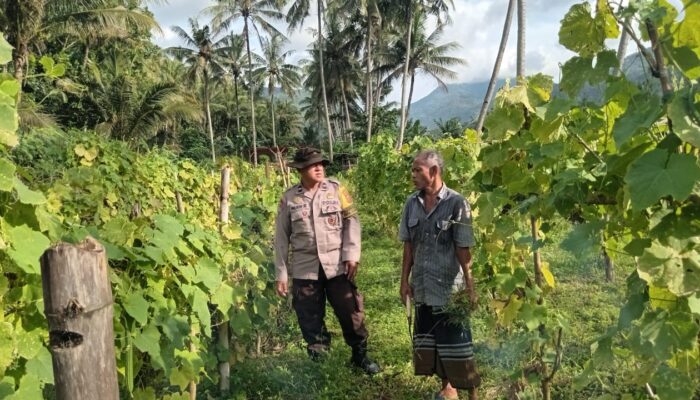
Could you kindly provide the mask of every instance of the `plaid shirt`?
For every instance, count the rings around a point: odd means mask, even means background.
[[[475,243],[472,227],[471,211],[469,205],[462,195],[448,188],[444,183],[437,197],[437,202],[430,212],[426,214],[422,192],[416,192],[409,196],[404,207],[399,230],[399,240],[412,244],[413,254],[413,265],[411,271],[411,284],[415,302],[435,306],[445,306],[452,292],[464,288],[463,272],[456,256],[456,247],[473,247]]]

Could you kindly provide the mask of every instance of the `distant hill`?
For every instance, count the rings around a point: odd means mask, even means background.
[[[419,100],[412,103],[409,118],[416,120],[420,120],[421,124],[431,129],[436,127],[435,121],[441,120],[446,121],[457,116],[463,122],[469,122],[473,120],[478,116],[484,96],[488,87],[488,81],[483,82],[465,83],[447,84],[448,90],[447,92],[439,88],[435,89],[431,93]],[[500,80],[497,84],[497,90],[504,86],[505,80]]]
[[[419,121],[430,130],[436,127],[435,121],[441,120],[446,121],[455,117],[464,123],[470,123],[476,119],[480,110],[488,85],[488,81],[481,82],[447,84],[448,91],[437,88],[423,98],[412,103],[409,118]],[[654,78],[649,78],[648,68],[642,63],[643,59],[637,52],[626,57],[622,69],[628,79],[640,85],[651,85],[655,90],[659,90],[658,80]],[[604,89],[587,86],[582,90],[581,97],[591,100],[602,97]],[[504,86],[505,80],[501,79],[497,83],[497,90]],[[554,91],[558,91],[556,85]]]

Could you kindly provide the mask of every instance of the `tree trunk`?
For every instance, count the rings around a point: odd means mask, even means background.
[[[317,0],[318,16],[318,44],[321,85],[324,107],[327,129],[328,129],[329,151],[329,159],[332,164],[333,161],[333,132],[330,120],[326,90],[325,79],[323,55],[323,34],[322,27],[323,5],[323,0]]]
[[[411,44],[411,39],[413,27],[413,16],[409,6],[409,23],[406,36],[406,51],[404,65],[404,70],[402,79],[401,94],[401,114],[399,136],[395,147],[399,150],[402,146],[406,124],[406,98],[405,94],[406,90],[410,60]]]
[[[525,78],[525,60],[526,38],[526,0],[518,0],[518,33],[517,56],[517,78]]]
[[[482,133],[483,126],[488,109],[495,90],[496,84],[507,42],[509,35],[510,27],[512,23],[512,17],[515,6],[516,0],[509,0],[507,12],[505,20],[501,39],[497,56],[484,100],[478,117],[475,130],[479,133]]]
[[[256,119],[255,116],[254,89],[254,85],[252,75],[252,61],[250,47],[250,42],[248,22],[248,18],[244,18],[244,34],[246,39],[246,43],[248,63],[249,97],[250,95],[251,111],[251,123],[253,138],[253,162],[256,168],[258,164],[257,145]]]
[[[237,82],[238,78],[237,76],[234,76],[234,92],[236,107],[236,125],[237,129],[236,134],[240,136],[240,110],[239,105],[238,90],[238,86]]]
[[[343,103],[345,118],[345,122],[348,129],[352,129],[352,122],[350,116],[349,108],[347,99],[347,95],[345,89],[345,83],[341,81],[341,90]]]
[[[374,100],[373,107],[373,108],[377,108],[379,105],[380,100],[381,96],[381,91],[382,87],[381,82],[381,76],[380,74],[376,74],[376,78],[374,95],[373,102]]]
[[[275,115],[274,94],[274,90],[270,92],[271,117],[272,130],[273,146],[277,150],[276,133]]]
[[[408,119],[410,112],[412,97],[414,86],[415,75],[415,71],[413,71],[412,73],[411,71],[411,76],[409,94],[406,109],[406,118]]]
[[[209,135],[211,150],[212,159],[215,164],[216,162],[215,149],[214,140],[214,136],[210,110],[209,99],[209,87],[208,74],[205,70],[204,77],[204,93],[205,115],[207,127]]]
[[[222,393],[227,393],[230,388],[230,364],[228,360],[229,340],[229,319],[225,314],[223,320],[218,327],[218,345],[223,349],[225,354],[224,359],[220,360],[219,365],[220,380],[219,387]],[[220,214],[219,212],[220,224],[220,233],[223,233],[223,230],[229,221],[229,198],[230,176],[231,170],[229,166],[225,166],[221,172]]]
[[[25,42],[20,42],[14,50],[15,57],[13,61],[14,67],[14,77],[19,84],[20,89],[17,94],[17,105],[18,107],[21,99],[23,83],[24,76],[24,72],[27,65],[27,60],[29,55],[28,46]]]
[[[366,57],[367,57],[366,64],[366,94],[365,109],[367,116],[367,132],[366,137],[368,144],[371,140],[373,120],[373,106],[372,73],[372,47],[373,25],[372,16],[368,9],[368,14],[367,18],[368,24],[367,50]]]
[[[614,75],[616,76],[620,76],[622,72],[622,69],[630,37],[628,31],[624,28],[624,24],[629,24],[629,22],[631,17],[627,17],[623,25],[620,40],[617,51],[618,66],[615,70]]]
[[[89,237],[77,245],[62,243],[55,246],[46,251],[41,258],[41,272],[45,312],[48,322],[50,347],[52,358],[55,386],[55,395],[58,400],[85,399],[118,400],[119,394],[113,331],[113,300],[106,254],[104,247],[94,239]]]
[[[541,381],[541,389],[543,397],[543,400],[551,400],[551,382],[547,379],[545,379]]]

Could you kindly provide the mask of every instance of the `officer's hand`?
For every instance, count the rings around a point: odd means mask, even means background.
[[[286,281],[276,281],[276,291],[278,295],[282,297],[286,297],[288,292],[288,282]]]
[[[345,264],[347,277],[350,281],[354,281],[357,271],[358,267],[358,263],[354,261],[346,261]]]

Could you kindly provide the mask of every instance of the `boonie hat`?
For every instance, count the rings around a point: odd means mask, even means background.
[[[289,163],[290,167],[298,169],[302,169],[306,167],[318,163],[322,163],[325,167],[331,163],[326,159],[324,158],[320,150],[312,147],[308,147],[297,150],[293,158],[293,161]]]

